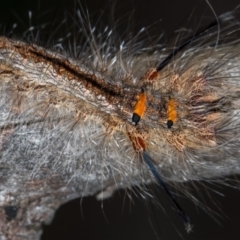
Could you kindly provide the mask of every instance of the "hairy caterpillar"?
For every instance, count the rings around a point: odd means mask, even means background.
[[[116,170],[120,174],[120,179],[114,179],[113,183],[109,184],[111,188],[115,180],[121,186],[130,186],[133,184],[139,184],[149,178],[147,170],[138,159],[138,155],[132,147],[131,142],[124,132],[125,121],[131,123],[132,111],[135,99],[141,89],[140,83],[140,79],[147,71],[151,67],[159,62],[167,55],[163,52],[156,52],[152,59],[145,55],[143,60],[142,55],[133,52],[129,59],[124,54],[124,47],[117,57],[117,65],[120,61],[120,69],[115,67],[115,59],[111,55],[103,58],[104,55],[97,56],[97,49],[94,49],[92,54],[93,58],[88,61],[85,59],[81,64],[86,65],[83,69],[86,67],[92,76],[88,80],[95,74],[102,82],[102,78],[107,84],[116,81],[121,85],[128,86],[134,85],[133,100],[126,118],[123,113],[124,120],[117,136],[107,139],[108,134],[112,131],[117,131],[111,129],[114,118],[110,121],[107,114],[103,119],[103,116],[87,105],[83,110],[81,100],[75,101],[74,96],[78,94],[69,86],[66,94],[66,83],[57,85],[57,90],[52,86],[53,82],[46,88],[44,80],[51,79],[52,72],[51,65],[57,66],[59,69],[54,68],[57,73],[53,78],[64,73],[63,67],[68,70],[69,76],[65,73],[64,77],[71,77],[75,75],[69,65],[79,66],[79,59],[73,60],[69,57],[70,65],[63,56],[56,55],[51,52],[28,43],[14,42],[6,43],[2,40],[4,43],[2,50],[7,46],[8,51],[2,53],[2,60],[7,59],[8,63],[17,56],[18,50],[21,51],[21,57],[24,58],[24,67],[29,71],[28,74],[38,75],[36,66],[40,68],[44,73],[38,80],[41,84],[38,86],[27,84],[23,81],[9,77],[12,70],[5,67],[2,73],[5,79],[9,79],[6,85],[1,85],[2,97],[4,100],[1,105],[3,109],[1,119],[4,119],[2,127],[2,140],[3,152],[1,161],[3,169],[12,169],[9,173],[14,178],[16,171],[12,166],[16,166],[21,163],[27,169],[24,183],[32,180],[32,185],[41,184],[42,179],[47,179],[52,180],[52,174],[64,176],[64,181],[69,179],[69,186],[79,188],[79,191],[86,190],[86,186],[94,192],[106,185],[106,182],[114,175],[111,171]],[[189,54],[182,57],[176,58],[173,62],[169,64],[168,68],[172,67],[172,72],[162,72],[166,75],[171,74],[173,83],[177,83],[170,85],[162,83],[164,90],[173,86],[179,88],[181,84],[176,82],[185,74],[188,74],[191,64],[191,60],[188,66],[186,59],[190,58],[194,62],[206,60],[204,67],[200,65],[200,70],[194,76],[201,76],[201,70],[205,67],[210,65],[212,67],[206,75],[210,75],[213,64],[216,64],[216,69],[223,65],[226,66],[226,60],[219,57],[227,53],[227,61],[229,64],[231,54],[238,54],[234,52],[227,46],[221,53],[221,50],[214,52],[214,45],[217,40],[217,35],[218,31],[213,31],[212,35],[206,36],[207,42],[206,46],[212,43],[211,51],[204,52],[204,42],[197,42],[196,46],[189,46],[186,50],[185,54]],[[161,154],[156,149],[156,154],[151,158],[156,159],[161,159],[161,164],[160,169],[165,180],[181,181],[211,177],[214,173],[208,164],[212,161],[203,162],[203,169],[197,169],[202,175],[198,176],[193,174],[188,167],[183,165],[186,159],[182,158],[183,162],[174,162],[169,169],[170,158],[160,158]],[[234,172],[239,173],[235,165],[230,168],[228,162],[220,162],[226,167],[215,172],[216,176],[227,174]],[[179,139],[171,138],[173,148],[169,148],[170,156],[176,154],[180,154],[179,147]],[[93,187],[89,186],[92,180],[96,179],[96,173],[99,173],[98,181]],[[221,110],[225,105],[217,102],[217,105],[209,104],[208,108],[217,108],[219,103]],[[230,131],[233,123],[226,125],[225,133],[231,135]],[[230,33],[231,26],[235,27],[237,25],[231,25],[231,19],[229,19],[226,31]],[[196,139],[187,141],[192,145],[192,149],[196,149]],[[98,155],[93,154],[92,149],[94,145],[102,147],[97,149]],[[185,125],[189,118],[184,116],[178,117]],[[198,147],[203,148],[207,147],[204,141],[202,142],[197,142]],[[24,158],[34,160],[26,166],[24,164]],[[84,159],[79,159],[80,154],[86,154],[85,158],[92,160],[88,162]],[[157,94],[162,88],[156,86],[152,88]],[[20,65],[14,75],[21,76]],[[221,39],[234,41],[228,36],[224,35]],[[184,106],[184,100],[179,99],[178,106]],[[161,124],[163,130],[166,125],[165,116]],[[216,142],[210,133],[210,143],[215,144]],[[164,145],[168,145],[164,135],[161,141],[155,140],[158,142],[165,141]],[[14,198],[10,197],[10,201],[12,205],[16,204]],[[85,96],[89,98],[93,105],[96,100],[91,98],[91,96]],[[90,150],[83,153],[80,149],[85,149],[89,146]],[[101,129],[99,123],[106,127],[104,133]],[[48,89],[46,95],[42,94],[42,89]],[[17,132],[13,130],[18,126],[22,127]],[[201,78],[200,83],[196,87],[197,92],[201,86]],[[118,144],[114,146],[109,145],[109,142]],[[35,150],[34,144],[41,146]],[[118,152],[120,148],[124,148],[125,151]],[[216,118],[216,115],[208,116],[210,118]],[[104,99],[99,98],[99,102],[104,102]],[[82,123],[79,119],[87,118]],[[67,146],[69,152],[64,152]],[[80,172],[82,180],[78,179]],[[181,109],[176,112],[184,113]],[[237,146],[237,142],[235,141],[233,146]],[[128,47],[126,53],[130,54]],[[104,88],[109,90],[109,85]],[[109,109],[109,112],[114,111],[114,109]],[[210,60],[215,57],[213,63]],[[201,107],[195,111],[201,111]],[[117,114],[117,120],[121,119]],[[111,161],[105,159],[108,156]],[[61,159],[69,159],[64,162]],[[192,57],[191,53],[197,54]],[[211,155],[207,152],[206,157]],[[174,172],[179,169],[180,173]],[[187,154],[194,153],[186,151]],[[117,157],[110,155],[114,153]],[[69,92],[74,95],[69,96]],[[144,117],[139,124],[144,121]],[[79,141],[83,135],[83,140]],[[86,143],[84,139],[89,139]],[[13,148],[8,148],[8,144]],[[106,149],[105,153],[101,149]],[[201,157],[198,152],[197,157]],[[210,169],[205,169],[206,165]],[[78,173],[75,169],[80,169]],[[101,168],[101,172],[96,170]],[[59,59],[65,59],[61,62]],[[238,139],[236,135],[234,140]],[[166,129],[167,133],[171,132]],[[23,189],[28,186],[24,185]],[[107,46],[111,45],[111,41]],[[73,111],[76,107],[77,111]],[[227,111],[223,108],[223,112]],[[102,144],[103,138],[105,142]],[[113,49],[110,49],[112,54]],[[64,139],[65,142],[60,142]],[[99,156],[102,161],[99,161]]]

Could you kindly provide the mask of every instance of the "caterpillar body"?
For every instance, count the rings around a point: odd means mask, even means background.
[[[238,35],[240,31],[238,20],[239,10],[235,10],[218,17],[215,24],[189,38],[180,34],[172,49],[160,46],[140,48],[135,39],[128,42],[122,42],[117,47],[111,30],[101,35],[99,44],[93,28],[85,25],[86,17],[81,11],[77,11],[77,17],[82,26],[81,33],[86,36],[85,45],[75,58],[62,51],[51,50],[36,44],[4,36],[0,36],[0,152],[1,186],[0,199],[1,213],[7,224],[1,224],[2,239],[18,239],[16,233],[20,232],[23,239],[38,239],[41,227],[41,223],[51,218],[54,211],[60,204],[78,196],[82,197],[98,193],[99,198],[110,196],[117,188],[130,188],[157,181],[166,191],[183,221],[188,232],[192,229],[192,222],[176,201],[166,184],[179,186],[184,193],[185,182],[213,179],[239,173],[240,121],[240,91],[239,68],[240,46]],[[42,208],[38,211],[34,211],[38,207]],[[26,210],[33,214],[27,215]]]

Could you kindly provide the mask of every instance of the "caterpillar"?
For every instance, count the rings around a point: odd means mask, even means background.
[[[153,175],[161,177],[162,185],[175,201],[170,189],[164,184],[173,185],[188,196],[185,183],[191,181],[212,180],[239,172],[238,148],[239,118],[238,66],[239,46],[238,34],[239,28],[237,18],[239,9],[236,9],[217,18],[217,23],[203,31],[185,36],[184,31],[179,33],[172,46],[151,45],[147,42],[139,42],[138,37],[133,36],[128,42],[118,40],[112,31],[105,27],[99,35],[89,23],[89,15],[85,15],[81,10],[76,10],[76,18],[81,26],[79,33],[84,40],[73,46],[73,54],[69,53],[60,41],[51,47],[46,44],[32,43],[37,40],[38,34],[28,41],[28,34],[23,41],[10,36],[2,36],[0,40],[0,82],[1,95],[0,100],[1,138],[1,214],[7,223],[0,226],[2,232],[13,240],[17,233],[23,239],[37,239],[41,231],[41,223],[51,219],[54,211],[60,204],[73,198],[99,194],[98,198],[110,197],[116,189],[137,186],[147,195],[149,191],[142,185],[156,181]],[[183,221],[188,231],[192,228],[187,216]],[[175,206],[182,219],[186,212]],[[30,37],[34,27],[30,26]],[[26,216],[26,212],[35,213]],[[166,59],[171,59],[165,65]],[[184,45],[183,49],[177,48]]]

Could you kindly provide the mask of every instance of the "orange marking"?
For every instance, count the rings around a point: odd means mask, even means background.
[[[176,103],[174,99],[170,99],[167,104],[167,117],[168,121],[172,121],[172,123],[176,122],[177,118]]]
[[[134,135],[129,132],[128,131],[128,135],[133,147],[136,152],[141,152],[146,150],[146,145],[142,137]]]
[[[138,99],[133,112],[139,116],[140,118],[144,115],[146,108],[146,104],[147,98],[145,93],[143,92],[138,95]]]
[[[159,79],[159,73],[156,68],[150,68],[146,73],[141,79],[141,80],[146,82],[149,83],[155,83],[153,82]]]

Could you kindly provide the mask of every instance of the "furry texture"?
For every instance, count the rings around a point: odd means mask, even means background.
[[[140,47],[136,39],[116,45],[116,39],[108,29],[99,37],[89,25],[85,25],[86,19],[78,10],[77,15],[82,25],[82,31],[87,38],[82,51],[76,53],[77,58],[71,57],[64,51],[47,50],[37,45],[4,37],[0,37],[0,106],[1,148],[0,159],[2,186],[0,202],[1,206],[9,204],[6,196],[13,193],[15,199],[10,201],[17,205],[24,199],[29,199],[32,192],[26,187],[29,181],[36,183],[58,176],[58,190],[72,191],[67,200],[77,196],[83,197],[107,189],[105,193],[101,193],[101,197],[110,196],[111,192],[120,187],[127,188],[154,180],[142,160],[141,148],[145,149],[158,167],[159,172],[165,181],[173,184],[186,181],[210,179],[240,173],[239,148],[240,120],[239,116],[240,104],[239,58],[240,54],[238,13],[238,9],[229,13],[225,14],[219,18],[220,32],[218,27],[206,33],[188,45],[184,50],[179,52],[163,70],[156,72],[156,67],[171,51],[171,46],[165,49],[160,46],[152,47]],[[146,111],[139,124],[135,127],[132,122],[133,108],[143,87],[147,96]],[[170,130],[167,126],[168,114],[167,103],[172,98],[175,102],[176,120]],[[50,190],[43,187],[41,191],[35,189],[33,193],[46,195]],[[187,39],[180,31],[178,40],[172,47]],[[24,194],[16,195],[24,188]],[[13,186],[14,181],[18,187]]]

